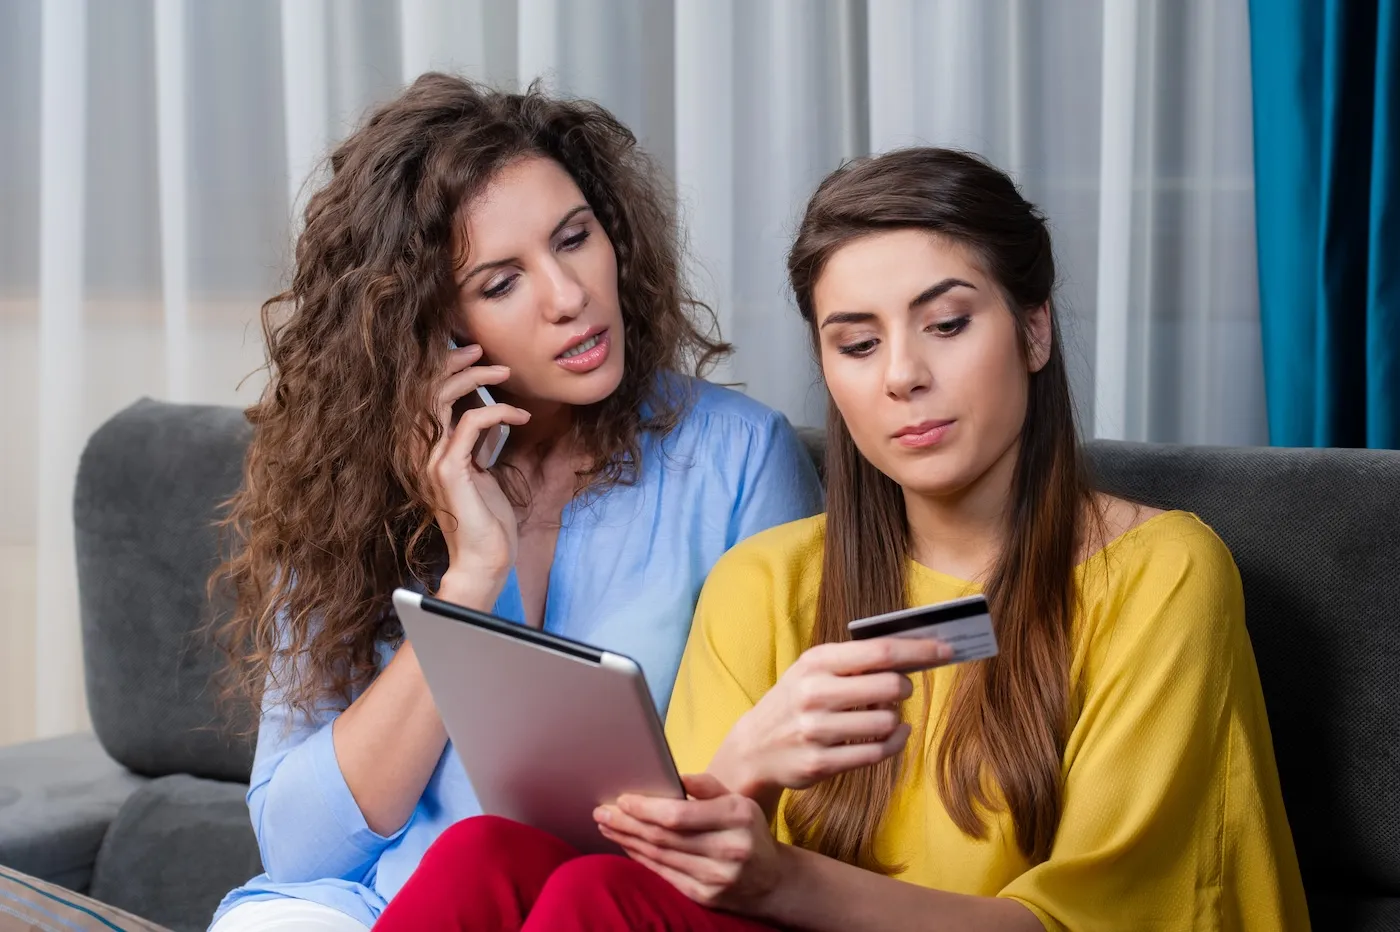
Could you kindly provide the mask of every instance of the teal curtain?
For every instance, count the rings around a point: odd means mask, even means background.
[[[1276,445],[1400,448],[1400,9],[1400,0],[1250,0],[1250,18],[1261,317],[1270,441]]]

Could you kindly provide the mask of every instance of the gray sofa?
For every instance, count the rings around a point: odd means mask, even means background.
[[[237,486],[247,428],[238,410],[141,401],[115,416],[92,436],[82,460],[74,499],[86,680],[95,734],[0,748],[0,863],[83,892],[177,930],[202,929],[224,891],[261,870],[243,800],[251,755],[248,742],[233,739],[209,689],[213,658],[196,630],[205,616],[204,582],[216,554],[211,522],[216,504]],[[1168,447],[1097,442],[1090,451],[1102,487],[1155,505],[1191,509],[1213,526],[1230,546],[1243,573],[1251,634],[1263,679],[1284,793],[1317,930],[1400,930],[1400,477],[1400,453]],[[819,457],[820,433],[805,434]]]

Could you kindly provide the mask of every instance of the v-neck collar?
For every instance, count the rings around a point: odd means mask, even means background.
[[[560,524],[549,569],[542,624],[542,630],[558,634],[563,619],[568,617],[570,595],[564,567],[572,560],[575,548],[573,540],[575,519],[581,497],[576,495],[561,509]],[[512,565],[504,586],[494,608],[494,614],[518,624],[525,624],[526,620],[522,594],[516,568]],[[602,496],[610,495],[614,490],[609,488]]]

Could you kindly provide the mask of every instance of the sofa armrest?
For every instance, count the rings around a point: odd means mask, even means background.
[[[127,796],[149,781],[127,771],[107,756],[93,735],[82,734],[0,747],[0,864],[81,893],[89,887],[96,856],[108,828]]]

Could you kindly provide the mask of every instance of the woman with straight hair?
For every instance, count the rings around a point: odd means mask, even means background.
[[[690,797],[679,800],[626,796],[595,811],[600,831],[630,856],[582,856],[532,828],[492,818],[471,819],[446,831],[385,916],[385,927],[576,930],[605,928],[883,930],[1306,930],[1309,925],[1234,561],[1220,539],[1191,513],[1158,511],[1095,491],[1083,462],[1054,308],[1055,267],[1047,224],[1006,175],[971,154],[921,147],[857,161],[828,176],[810,201],[789,259],[790,282],[816,348],[829,396],[826,514],[755,535],[722,557],[706,582],[671,704],[666,731]],[[949,645],[927,639],[850,640],[849,621],[980,593],[988,599],[999,649],[995,657],[951,666]]]
[[[374,113],[331,154],[332,179],[309,200],[290,287],[263,308],[271,380],[249,417],[254,427],[242,484],[227,516],[234,550],[214,582],[231,587],[236,606],[216,632],[230,659],[231,687],[261,711],[248,800],[265,873],[229,894],[216,915],[216,932],[368,929],[443,829],[481,811],[390,602],[399,585],[638,659],[663,714],[705,575],[724,550],[751,534],[819,511],[820,489],[811,460],[783,415],[698,377],[727,349],[704,325],[707,312],[684,288],[675,218],[667,187],[626,128],[596,103],[490,90],[448,75],[428,74]]]

